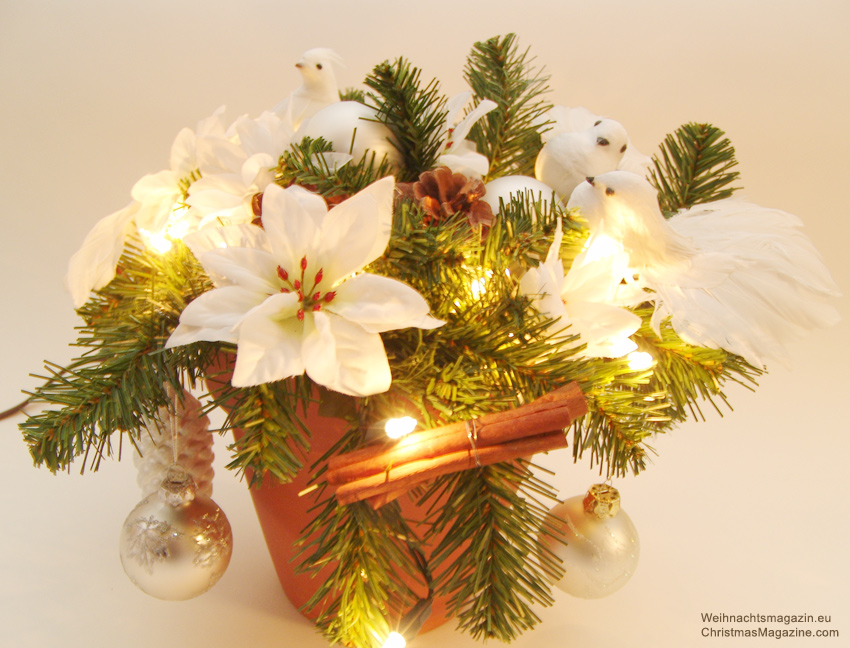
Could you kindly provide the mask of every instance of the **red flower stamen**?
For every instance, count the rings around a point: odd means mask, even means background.
[[[280,279],[284,281],[288,280],[288,272],[279,265],[278,265],[277,269],[277,273]]]

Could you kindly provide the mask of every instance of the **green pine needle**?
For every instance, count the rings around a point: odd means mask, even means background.
[[[208,280],[188,250],[177,244],[165,255],[154,254],[131,242],[120,261],[116,278],[78,311],[84,321],[76,346],[85,350],[65,368],[48,362],[44,383],[31,394],[31,402],[47,406],[44,410],[31,416],[20,426],[35,462],[46,466],[52,471],[68,468],[73,460],[81,455],[91,458],[91,468],[96,470],[101,459],[114,453],[111,440],[113,433],[129,433],[132,443],[148,419],[156,418],[159,407],[171,404],[164,387],[168,384],[179,393],[184,379],[191,385],[202,375],[211,361],[213,350],[211,345],[199,344],[166,351],[164,345],[187,302],[210,288]]]
[[[440,135],[445,126],[445,98],[440,94],[439,83],[434,79],[423,88],[420,79],[420,70],[411,66],[404,58],[399,58],[393,63],[386,61],[376,66],[364,82],[373,91],[367,98],[377,109],[377,119],[388,127],[392,134],[392,142],[401,155],[401,167],[395,175],[400,182],[416,181],[420,173],[433,167],[440,152],[441,144]]]
[[[709,124],[687,123],[666,137],[659,155],[654,155],[650,181],[659,192],[659,203],[662,210],[668,217],[677,211],[695,205],[730,197],[737,188],[728,186],[738,178],[739,172],[730,170],[737,165],[734,149],[722,130]]]
[[[475,44],[469,56],[465,70],[465,78],[472,89],[477,100],[489,99],[497,103],[497,107],[478,121],[471,130],[469,139],[476,144],[478,152],[486,156],[491,162],[487,180],[513,174],[533,175],[535,159],[542,145],[539,133],[543,116],[550,106],[541,99],[548,90],[546,86],[548,79],[532,66],[533,59],[529,57],[528,51],[519,52],[514,33],[502,37],[496,37]]]

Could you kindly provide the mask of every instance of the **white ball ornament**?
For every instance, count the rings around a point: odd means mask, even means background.
[[[392,132],[383,124],[376,121],[377,113],[375,109],[355,101],[344,101],[329,105],[310,118],[296,133],[296,139],[307,137],[314,139],[321,137],[331,144],[334,152],[351,154],[356,162],[368,151],[374,152],[376,163],[380,163],[385,156],[392,166],[401,166],[401,156],[390,140]]]
[[[600,484],[591,487],[586,495],[573,497],[550,509],[550,519],[553,529],[541,537],[544,544],[561,560],[564,575],[555,585],[560,589],[576,597],[590,599],[599,598],[612,594],[626,584],[636,569],[640,551],[638,534],[628,515],[620,509],[620,499],[618,491],[610,485]]]
[[[158,492],[152,493],[136,506],[126,519],[122,528],[119,547],[122,565],[129,578],[144,592],[156,598],[167,600],[186,600],[206,592],[221,578],[229,563],[232,552],[232,531],[225,514],[212,499],[197,494],[194,479],[184,470],[176,465],[169,468]]]

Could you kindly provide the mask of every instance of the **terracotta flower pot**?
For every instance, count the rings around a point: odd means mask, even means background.
[[[305,458],[304,467],[291,483],[280,483],[271,478],[264,479],[262,486],[249,488],[268,549],[284,592],[292,604],[306,617],[315,620],[320,610],[304,610],[303,606],[314,594],[332,570],[332,565],[315,574],[296,573],[298,564],[296,542],[300,540],[302,532],[313,520],[312,509],[316,503],[315,493],[298,496],[310,483],[310,467],[330,449],[348,429],[348,423],[342,419],[319,416],[317,402],[309,406],[304,421],[311,433],[311,449]],[[398,501],[405,519],[420,539],[424,536],[426,509],[415,505],[408,497],[402,496]],[[450,617],[447,608],[448,597],[433,597],[431,614],[422,627],[422,633],[445,623]],[[233,365],[221,357],[221,365],[210,372],[207,382],[212,394],[221,391],[229,380]],[[428,595],[424,585],[411,579],[405,579],[416,595],[423,598]],[[420,546],[427,559],[436,545],[424,544]],[[233,434],[237,440],[243,435],[236,429]],[[439,537],[432,542],[439,542]]]
[[[303,469],[293,482],[287,484],[264,482],[262,486],[251,488],[250,492],[277,575],[287,597],[306,617],[314,620],[318,615],[318,611],[305,611],[301,608],[313,595],[330,572],[331,566],[314,575],[297,573],[296,549],[294,545],[301,537],[301,533],[312,521],[313,515],[309,510],[317,503],[312,493],[299,496],[300,492],[309,486],[310,477],[309,470]],[[312,447],[304,466],[309,466],[319,458],[345,433],[348,424],[341,419],[321,417],[318,413],[318,406],[314,404],[308,410],[306,423],[311,432]],[[424,532],[425,508],[416,506],[409,498],[403,496],[398,500],[405,518],[411,525],[412,530],[421,538]],[[447,611],[447,597],[435,597],[432,604],[432,613],[422,628],[423,632],[434,628],[446,622],[450,617]],[[424,598],[428,593],[421,583],[405,579],[417,595]],[[427,558],[434,546],[425,544],[422,548]]]

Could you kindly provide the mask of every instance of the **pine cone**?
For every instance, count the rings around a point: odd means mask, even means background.
[[[424,220],[428,226],[445,220],[459,213],[465,214],[471,226],[481,226],[486,232],[492,223],[494,217],[489,204],[480,200],[486,191],[483,182],[478,179],[470,179],[459,173],[454,173],[447,167],[440,167],[432,171],[426,171],[419,176],[419,181],[413,184],[414,196],[426,214]]]
[[[213,437],[209,430],[209,418],[201,413],[201,403],[188,392],[183,390],[182,401],[177,402],[177,425],[178,463],[191,475],[196,484],[196,493],[206,497],[211,497],[214,471],[212,465],[214,457],[213,450]],[[158,421],[147,421],[147,432],[142,432],[138,444],[139,453],[133,457],[138,472],[136,481],[145,498],[158,490],[168,467],[174,463],[171,415],[168,407],[160,407]]]

